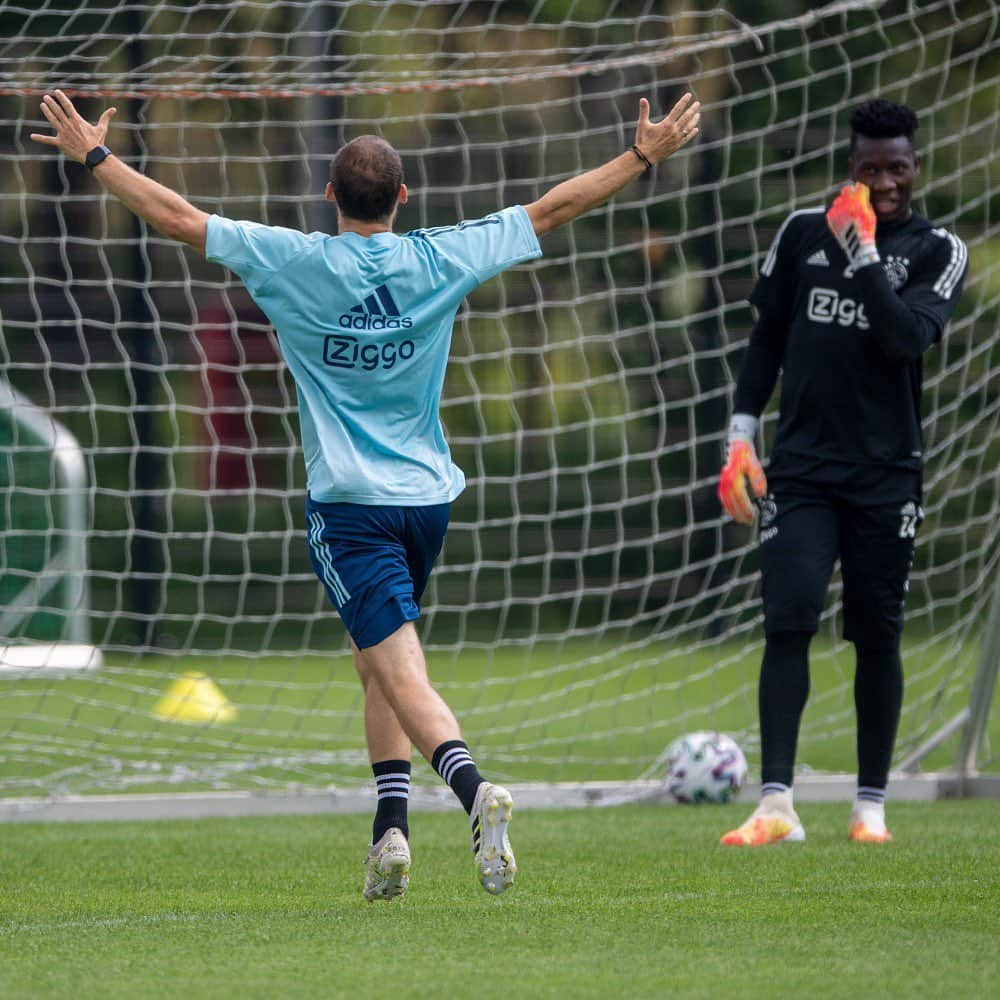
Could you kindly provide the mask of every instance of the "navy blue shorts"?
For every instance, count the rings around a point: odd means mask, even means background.
[[[372,506],[347,503],[320,503],[308,497],[306,507],[309,552],[313,568],[359,649],[377,645],[407,622],[419,618],[419,604],[433,566],[441,550],[449,520],[450,504],[414,507],[398,506]]]

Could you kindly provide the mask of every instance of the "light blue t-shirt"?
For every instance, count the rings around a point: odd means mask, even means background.
[[[350,232],[335,237],[213,217],[208,219],[206,257],[235,271],[275,327],[284,357],[296,383],[309,493],[316,501],[412,506],[452,502],[465,488],[464,474],[452,461],[438,414],[454,318],[463,299],[473,288],[509,267],[542,254],[526,210],[517,205],[475,221],[398,235],[387,233],[364,237]]]

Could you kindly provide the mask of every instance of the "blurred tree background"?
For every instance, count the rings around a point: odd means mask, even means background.
[[[571,0],[444,3],[200,3],[140,7],[58,0],[33,13],[0,1],[0,113],[7,150],[0,163],[0,300],[4,377],[73,430],[90,464],[95,529],[90,548],[95,643],[161,649],[319,649],[344,642],[309,568],[301,529],[304,474],[298,453],[294,389],[278,358],[273,332],[230,274],[157,237],[104,195],[87,172],[27,140],[39,124],[38,93],[62,85],[91,119],[111,102],[120,109],[109,140],[113,150],[209,212],[302,229],[332,229],[336,222],[322,197],[330,156],[342,142],[362,132],[380,133],[402,151],[411,198],[397,229],[446,224],[535,199],[551,184],[609,159],[631,143],[640,95],[662,113],[689,87],[704,103],[700,140],[587,218],[543,239],[545,257],[475,291],[457,321],[443,415],[456,460],[470,477],[428,599],[427,638],[440,645],[544,635],[732,629],[755,616],[753,550],[745,533],[724,525],[713,495],[734,375],[753,319],[746,297],[770,240],[788,211],[822,202],[844,176],[848,113],[873,94],[908,102],[920,113],[923,172],[918,209],[967,240],[972,274],[950,337],[927,358],[928,476],[934,538],[925,547],[914,600],[932,627],[961,610],[977,549],[990,539],[998,492],[975,489],[1000,455],[975,422],[997,410],[997,304],[1000,288],[997,7],[990,1],[815,5],[795,0],[726,3]]]

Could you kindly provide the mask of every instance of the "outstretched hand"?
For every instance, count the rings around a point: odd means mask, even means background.
[[[32,133],[29,138],[40,143],[56,147],[68,157],[83,164],[89,151],[104,143],[111,119],[117,111],[113,106],[104,111],[96,124],[91,124],[81,117],[65,93],[57,89],[53,95],[45,94],[41,104],[41,112],[56,131],[55,136]]]
[[[639,117],[636,134],[636,145],[646,158],[654,163],[664,160],[688,143],[697,135],[700,116],[700,102],[694,101],[692,93],[686,93],[660,122],[655,123],[650,120],[650,106],[647,99],[641,98],[639,104]]]

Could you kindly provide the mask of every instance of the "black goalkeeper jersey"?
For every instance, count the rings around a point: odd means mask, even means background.
[[[823,208],[795,212],[783,223],[764,262],[749,301],[759,309],[761,322],[778,334],[771,340],[782,369],[779,423],[767,474],[772,477],[847,483],[860,472],[868,481],[894,469],[919,474],[922,462],[920,399],[922,379],[922,359],[891,362],[873,337],[861,294],[861,280],[855,277],[840,246],[828,228]],[[888,282],[907,307],[926,321],[927,345],[940,339],[957,303],[966,272],[967,250],[958,238],[914,213],[903,223],[877,225],[877,246]]]

